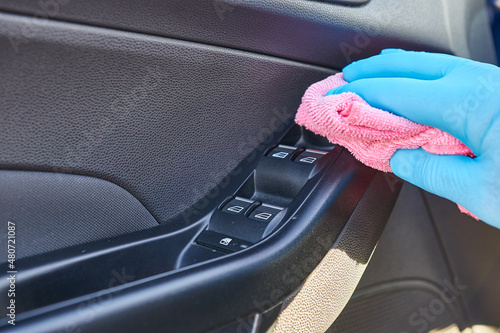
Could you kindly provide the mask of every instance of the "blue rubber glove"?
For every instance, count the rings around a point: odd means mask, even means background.
[[[354,92],[366,100],[370,105],[407,118],[415,122],[438,128],[445,131],[459,139],[475,153],[476,158],[454,155],[433,155],[421,149],[399,149],[391,158],[391,167],[394,173],[401,178],[428,191],[451,200],[461,205],[490,225],[500,228],[500,68],[495,66],[447,55],[389,49],[379,55],[350,64],[343,71],[345,80],[350,83],[327,92],[327,95],[348,92]]]

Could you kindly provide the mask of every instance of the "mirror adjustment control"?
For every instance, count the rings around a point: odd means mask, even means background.
[[[269,206],[264,204],[258,207],[254,210],[253,210],[249,216],[249,218],[262,222],[270,222],[276,215],[282,211],[282,208],[274,207]]]
[[[197,237],[197,244],[203,245],[217,249],[226,252],[233,252],[245,249],[254,244],[231,236],[224,235],[216,232],[205,230]]]
[[[222,209],[223,212],[227,213],[244,215],[246,211],[250,206],[253,202],[253,201],[241,198],[236,198],[231,200],[224,205]]]
[[[297,163],[307,165],[312,165],[316,164],[319,159],[328,153],[326,152],[316,150],[308,149],[307,150],[301,153],[296,157],[294,161]]]
[[[267,157],[284,160],[286,159],[290,160],[291,157],[296,150],[298,148],[294,147],[291,147],[280,145],[279,146],[273,149],[268,153]]]

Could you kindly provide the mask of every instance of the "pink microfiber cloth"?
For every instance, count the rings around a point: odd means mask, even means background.
[[[390,159],[397,149],[415,149],[420,147],[433,154],[459,154],[474,157],[473,152],[464,144],[449,134],[438,129],[417,123],[383,110],[372,107],[358,95],[349,92],[336,95],[325,96],[326,93],[332,89],[348,83],[344,80],[342,73],[338,73],[310,86],[305,93],[295,119],[296,123],[320,135],[327,137],[330,142],[346,147],[356,158],[366,165],[385,172],[391,172]],[[461,211],[472,215],[462,207],[458,206]]]

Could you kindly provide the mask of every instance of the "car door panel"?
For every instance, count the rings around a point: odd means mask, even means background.
[[[383,331],[385,327],[407,330],[409,310],[431,301],[444,282],[466,277],[472,289],[486,280],[490,286],[447,307],[447,317],[434,325],[456,324],[462,330],[474,324],[494,325],[495,302],[486,292],[495,289],[494,270],[483,270],[484,281],[466,273],[473,263],[456,264],[461,252],[449,237],[452,215],[443,202],[433,206],[407,185],[391,216],[403,182],[393,175],[378,172],[361,164],[346,150],[292,123],[303,93],[309,85],[341,70],[347,63],[376,54],[386,47],[443,52],[494,63],[495,56],[483,1],[468,0],[419,1],[373,0],[352,4],[305,0],[237,1],[61,1],[0,1],[0,185],[0,222],[15,221],[17,234],[16,327],[8,324],[9,316],[0,320],[0,331],[29,332],[310,332],[331,331]],[[377,301],[396,289],[395,295],[372,318],[358,309],[376,307]],[[0,306],[7,306],[9,281],[0,281]],[[383,315],[395,313],[402,301],[400,322]],[[492,267],[496,257],[492,254],[481,268]],[[1,257],[1,271],[8,271],[7,257]],[[467,232],[477,241],[486,231]],[[430,216],[449,221],[439,227]],[[357,327],[365,318],[371,326]],[[480,302],[485,309],[472,311]],[[7,234],[2,234],[1,243],[7,243]],[[302,153],[317,157],[300,159]]]

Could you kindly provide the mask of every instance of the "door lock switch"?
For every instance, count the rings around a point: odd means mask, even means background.
[[[234,198],[225,204],[222,208],[222,212],[233,214],[244,215],[247,209],[252,205],[253,201],[244,199],[242,198]]]
[[[234,252],[245,249],[254,244],[253,243],[230,236],[207,230],[204,230],[198,237],[196,241],[198,244],[206,246],[220,250],[224,252]]]
[[[254,210],[253,210],[249,216],[251,219],[262,222],[269,222],[279,213],[283,210],[282,208],[274,207],[269,206],[264,204],[258,207]]]

